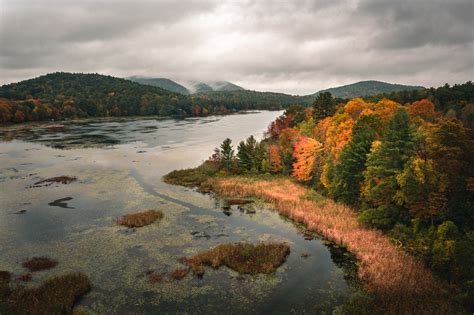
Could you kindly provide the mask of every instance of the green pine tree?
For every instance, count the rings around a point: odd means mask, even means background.
[[[353,127],[352,135],[352,139],[343,149],[334,170],[334,179],[330,187],[330,194],[337,200],[349,204],[356,204],[359,199],[360,188],[364,178],[364,172],[368,154],[370,151],[371,145],[377,136],[376,131],[380,123],[380,119],[375,116],[362,116]]]
[[[334,98],[332,96],[330,92],[321,92],[316,98],[313,102],[312,107],[313,105],[314,112],[313,116],[316,122],[334,114],[336,110],[336,102]]]
[[[410,125],[409,116],[404,108],[400,108],[390,121],[381,143],[369,156],[367,162],[367,168],[364,173],[363,196],[366,207],[361,216],[362,220],[368,223],[381,228],[390,228],[397,221],[402,219],[405,213],[404,209],[395,203],[394,198],[399,187],[396,177],[399,173],[403,171],[405,165],[414,154],[413,141],[413,137]]]

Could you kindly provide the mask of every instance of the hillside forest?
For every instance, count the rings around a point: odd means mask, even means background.
[[[98,117],[154,116],[179,117],[192,117],[231,113],[244,110],[278,110],[287,108],[292,105],[310,106],[319,93],[303,96],[297,96],[280,93],[249,91],[251,90],[214,91],[189,95],[184,95],[154,86],[141,84],[128,80],[97,74],[66,73],[60,72],[49,74],[32,79],[6,85],[0,86],[0,123],[18,123],[30,121],[44,121]],[[402,104],[428,98],[435,104],[437,110],[445,112],[451,110],[448,114],[464,120],[472,119],[472,106],[473,94],[472,81],[465,84],[426,89],[421,88],[371,96],[367,101],[374,102],[387,97]],[[371,95],[377,91],[386,91],[390,85],[385,84],[374,86],[372,81],[367,81],[336,89],[340,95],[355,95],[354,85],[360,95]],[[338,103],[348,102],[347,99],[337,98]],[[392,85],[390,89],[401,88],[397,85]]]

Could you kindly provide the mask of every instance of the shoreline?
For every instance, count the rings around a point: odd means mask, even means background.
[[[28,127],[46,127],[49,125],[59,125],[75,123],[94,122],[119,122],[123,121],[146,120],[178,120],[202,118],[217,117],[235,115],[242,115],[263,112],[274,112],[283,111],[283,109],[270,110],[268,109],[254,109],[252,110],[232,111],[228,113],[223,113],[221,114],[215,113],[207,115],[197,116],[158,116],[154,115],[146,116],[105,116],[77,118],[71,119],[49,120],[26,121],[19,123],[10,122],[8,123],[0,123],[0,128],[17,127],[23,128]]]

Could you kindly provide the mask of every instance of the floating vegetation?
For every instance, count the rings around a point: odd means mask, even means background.
[[[148,272],[147,273],[147,277],[149,282],[153,284],[162,282],[163,280],[163,274],[158,272],[152,271]]]
[[[177,268],[179,269],[174,269],[170,274],[170,276],[172,279],[179,280],[183,279],[189,272],[189,268]]]
[[[183,258],[179,261],[188,265],[196,276],[202,276],[204,273],[203,266],[207,265],[216,268],[224,265],[242,274],[272,273],[285,262],[286,258],[290,254],[290,249],[288,245],[284,243],[255,244],[243,243],[231,243],[229,244],[223,244],[189,258]]]
[[[0,271],[0,282],[9,281],[11,279],[12,275],[10,272],[6,271]]]
[[[147,210],[140,212],[126,215],[116,220],[116,223],[120,225],[126,226],[130,228],[134,228],[146,226],[151,224],[158,220],[162,220],[163,216],[162,212],[155,210]]]
[[[38,187],[49,186],[55,183],[68,184],[77,180],[77,178],[76,177],[64,176],[57,176],[59,177],[55,177],[42,180],[35,183],[30,187]]]
[[[302,259],[303,258],[307,258],[311,256],[312,255],[308,252],[306,251],[302,253],[301,254]]]
[[[16,280],[19,281],[24,282],[28,282],[32,280],[32,278],[33,278],[31,273],[26,273],[21,275],[20,275],[16,277]]]
[[[81,273],[71,273],[51,278],[45,281],[38,286],[29,288],[19,287],[6,296],[4,303],[8,311],[5,313],[24,314],[71,314],[75,301],[90,290],[91,286],[88,277]]]
[[[46,257],[34,257],[22,263],[22,266],[32,272],[50,269],[55,267],[58,263],[57,261],[50,259]]]

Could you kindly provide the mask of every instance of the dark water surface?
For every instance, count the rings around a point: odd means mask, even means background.
[[[257,112],[237,115],[177,120],[140,119],[69,122],[62,125],[42,124],[0,127],[0,269],[23,274],[21,262],[31,256],[47,256],[60,261],[56,268],[34,274],[33,285],[53,275],[74,271],[82,271],[90,277],[94,288],[78,304],[90,314],[197,313],[330,313],[347,298],[352,291],[345,280],[343,270],[334,263],[341,260],[340,253],[320,239],[307,240],[302,230],[261,203],[235,206],[226,211],[221,200],[185,188],[164,184],[160,177],[174,169],[197,166],[228,136],[236,143],[252,134],[260,139],[267,126],[281,112]],[[225,267],[215,270],[207,268],[203,279],[194,278],[191,274],[182,280],[150,284],[145,276],[147,271],[168,272],[182,265],[176,260],[223,243],[236,241],[262,242],[275,241],[287,242],[292,250],[287,260],[273,275],[242,276]],[[114,225],[114,219],[125,214],[147,209],[160,209],[165,217],[160,223],[134,230]],[[40,187],[30,187],[40,180],[61,175],[75,176],[78,180],[70,184],[56,184]],[[307,259],[300,256],[303,252],[311,253]]]

